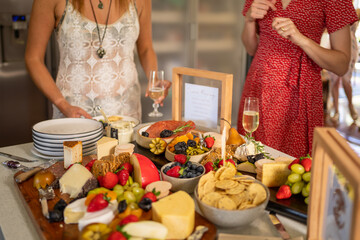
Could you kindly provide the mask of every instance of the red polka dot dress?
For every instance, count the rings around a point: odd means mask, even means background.
[[[291,0],[287,8],[283,9],[281,0],[276,0],[276,11],[270,10],[264,18],[257,21],[259,28],[259,44],[245,82],[239,109],[238,124],[239,133],[245,134],[242,124],[242,118],[244,99],[249,96],[258,97],[260,105],[259,113],[260,123],[258,128],[253,135],[255,139],[271,147],[295,157],[303,156],[311,152],[313,131],[316,126],[323,126],[322,84],[320,74],[321,68],[307,56],[303,50],[288,40],[281,37],[271,26],[274,17],[283,17],[290,18],[301,33],[319,43],[324,29],[327,28],[330,34],[358,20],[351,0]],[[243,14],[245,15],[254,0],[246,0]]]

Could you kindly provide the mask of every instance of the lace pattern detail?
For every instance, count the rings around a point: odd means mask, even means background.
[[[88,19],[75,10],[70,2],[66,6],[66,13],[60,26],[56,32],[57,41],[59,46],[60,58],[60,62],[59,69],[56,80],[57,85],[67,101],[71,104],[82,108],[93,116],[100,115],[94,109],[96,105],[100,105],[106,114],[111,115],[121,115],[130,116],[141,120],[140,86],[134,60],[134,52],[135,46],[139,33],[139,25],[137,13],[134,5],[130,4],[129,10],[115,22],[108,25],[107,31],[103,43],[103,47],[107,54],[101,59],[97,56],[96,52],[100,44],[96,27],[96,23]],[[54,105],[53,118],[60,118],[65,116]],[[99,24],[100,32],[102,36],[105,26],[104,24]]]

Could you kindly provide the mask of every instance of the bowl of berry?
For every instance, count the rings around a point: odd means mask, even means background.
[[[162,180],[170,182],[172,185],[171,191],[174,192],[182,190],[190,194],[193,193],[196,186],[200,178],[205,172],[204,166],[199,163],[189,161],[189,157],[185,155],[181,154],[176,154],[174,162],[166,163],[161,169],[161,174]]]
[[[196,132],[190,132],[186,134],[175,138],[166,146],[165,155],[166,159],[170,161],[174,161],[176,154],[182,154],[188,156],[190,161],[195,162],[199,162],[208,154],[212,151],[215,140],[213,136],[208,135],[203,137],[200,133]]]

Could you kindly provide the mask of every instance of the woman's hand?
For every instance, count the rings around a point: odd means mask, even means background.
[[[279,35],[286,39],[288,39],[294,44],[299,46],[306,38],[303,34],[300,33],[296,26],[291,19],[287,18],[283,18],[277,17],[279,18],[274,18],[272,25],[273,29],[276,30]]]
[[[157,100],[154,102],[160,104],[162,106],[163,106],[163,102],[166,97],[167,97],[169,89],[170,89],[172,83],[170,81],[166,80],[164,80],[164,94]],[[146,92],[145,97],[148,97],[149,95],[149,89],[147,89]]]
[[[276,1],[277,0],[254,0],[251,6],[247,12],[247,13],[245,18],[247,22],[255,22],[256,19],[263,19],[270,9],[272,9],[274,12],[276,9],[275,5]]]
[[[56,104],[59,109],[66,117],[71,118],[79,118],[84,117],[90,119],[92,119],[92,116],[86,112],[86,111],[79,107],[70,105],[65,99],[63,99],[59,102],[61,103]]]

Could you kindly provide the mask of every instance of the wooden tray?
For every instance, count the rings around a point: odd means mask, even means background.
[[[308,206],[306,205],[302,196],[298,195],[293,195],[290,199],[278,200],[276,198],[276,194],[279,188],[269,188],[270,193],[270,197],[269,202],[266,209],[270,211],[270,210],[300,222],[306,224],[307,220],[307,210]],[[159,169],[165,164],[169,162],[165,157],[164,154],[158,155],[153,154],[149,150],[142,147],[138,145],[134,142],[135,146],[135,150],[134,151],[138,153],[146,156],[153,161],[157,168]],[[256,176],[249,173],[244,173],[249,175]]]
[[[77,240],[79,235],[78,224],[66,224],[63,222],[51,223],[42,215],[41,206],[39,199],[38,191],[33,186],[33,177],[26,181],[19,184],[14,181],[24,205],[41,239],[49,239],[53,240],[62,239]],[[213,224],[203,217],[200,214],[196,213],[195,218],[195,227],[201,225],[205,226],[210,229],[204,234],[203,239],[210,239],[212,240],[216,238],[217,230],[214,224]],[[55,188],[55,198],[48,201],[49,210],[52,210],[57,201],[63,198],[67,203],[70,200],[66,194],[61,195],[60,190]],[[83,165],[97,157],[94,155],[90,155],[83,158]],[[63,169],[63,162],[61,161],[56,163],[49,168],[59,168]],[[21,173],[21,171],[14,175],[14,177]],[[146,151],[150,152],[149,150]]]

